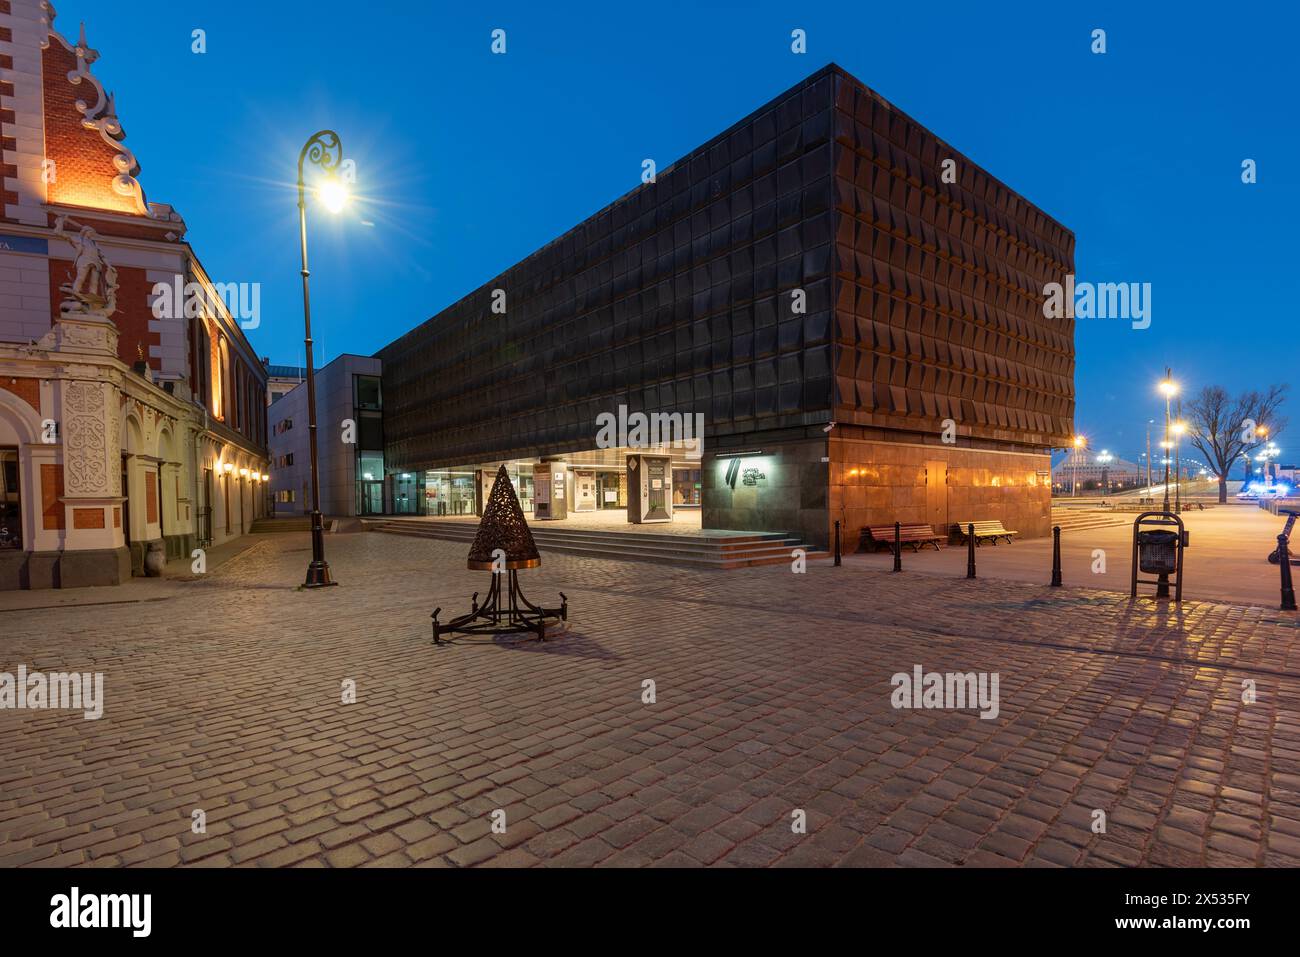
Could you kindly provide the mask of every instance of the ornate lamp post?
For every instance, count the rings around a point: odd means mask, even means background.
[[[346,196],[335,174],[342,160],[341,142],[337,132],[326,130],[315,133],[305,144],[299,156],[297,183],[304,308],[306,375],[312,502],[312,558],[307,571],[305,587],[310,588],[337,585],[331,578],[328,564],[324,557],[323,528],[319,499],[316,406],[313,343],[311,332],[304,173],[304,162],[311,161],[328,179],[319,192],[328,209],[338,213]]]

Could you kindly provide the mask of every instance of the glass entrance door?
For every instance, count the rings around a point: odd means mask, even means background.
[[[421,492],[420,483],[416,473],[402,473],[392,476],[393,490],[393,514],[415,514],[419,512]]]
[[[359,504],[358,515],[382,515],[384,511],[383,502],[383,481],[368,481],[364,480],[358,483]]]

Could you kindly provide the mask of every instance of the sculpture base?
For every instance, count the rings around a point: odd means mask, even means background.
[[[436,608],[431,615],[434,644],[441,644],[444,637],[456,634],[488,635],[532,632],[540,642],[564,629],[567,618],[567,596],[560,592],[562,602],[560,608],[546,608],[533,605],[523,595],[518,582],[517,570],[509,569],[504,574],[508,582],[503,600],[501,584],[502,574],[493,572],[489,591],[483,605],[477,604],[478,592],[473,593],[471,612],[443,624],[437,619],[442,608]]]

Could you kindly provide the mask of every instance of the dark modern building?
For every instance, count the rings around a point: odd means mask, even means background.
[[[849,529],[897,520],[935,525],[996,518],[1027,536],[1047,534],[1050,514],[1050,448],[1067,445],[1073,430],[1073,321],[1043,317],[1044,286],[1073,272],[1074,234],[840,69],[830,64],[378,353],[383,362],[385,473],[416,484],[413,511],[428,511],[428,488],[509,462],[526,499],[530,464],[551,456],[604,474],[597,502],[619,508],[623,449],[597,449],[598,416],[618,412],[704,414],[704,461],[693,462],[672,449],[674,499],[690,493],[701,506],[704,527],[785,531],[825,544],[836,519]]]

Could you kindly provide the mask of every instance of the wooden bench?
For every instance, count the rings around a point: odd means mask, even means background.
[[[911,545],[914,552],[927,545],[932,545],[936,550],[940,550],[940,543],[943,537],[934,533],[933,527],[927,524],[901,524],[899,531],[899,543]],[[883,546],[892,550],[895,530],[893,525],[885,526],[869,526],[862,529],[863,534],[869,538],[869,544],[876,550]]]
[[[978,546],[985,541],[991,541],[995,546],[1000,538],[1005,538],[1009,544],[1019,532],[1014,530],[1006,530],[998,520],[969,523],[960,523],[955,526],[959,538],[965,540],[968,534],[968,526],[973,525],[974,537]]]

